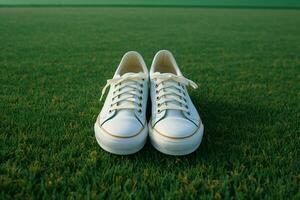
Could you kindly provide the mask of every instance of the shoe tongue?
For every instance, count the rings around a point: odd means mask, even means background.
[[[134,117],[135,116],[134,111],[133,109],[122,109],[118,111],[117,112],[117,117],[124,118],[133,116],[131,117]],[[126,75],[126,76],[131,75],[137,74],[135,73],[129,72],[122,75],[123,76],[118,75],[115,77],[122,77]],[[130,102],[126,101],[121,101],[123,102],[119,102],[119,105],[127,104]],[[123,96],[126,96],[126,93],[122,94],[120,96],[121,99]],[[131,81],[131,82],[135,83],[132,81]]]
[[[185,118],[185,116],[184,116],[182,111],[178,110],[167,110],[166,113],[166,117],[172,117],[181,118]],[[166,75],[166,76],[169,75],[175,75],[171,73],[162,73],[156,72],[157,74]],[[180,107],[180,103],[176,101],[173,101],[172,104],[175,105],[179,105]],[[164,97],[168,98],[172,98],[174,96],[172,95],[167,95]],[[175,89],[174,87],[173,90]],[[178,91],[180,92],[179,89]]]
[[[115,78],[119,78],[125,76],[134,75],[137,73],[129,72],[127,73],[125,73],[121,75],[119,74],[115,75]]]
[[[124,74],[120,77],[132,75],[134,75],[138,73],[128,72]]]

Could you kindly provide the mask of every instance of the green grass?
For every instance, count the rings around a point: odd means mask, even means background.
[[[163,199],[191,198],[240,199],[300,199],[300,104],[300,10],[209,9],[153,8],[0,8],[0,108],[1,112],[0,143],[0,198],[35,199],[47,198],[78,199],[108,197],[118,199],[142,198]],[[149,143],[137,154],[130,156],[117,156],[104,152],[98,145],[94,137],[93,125],[102,105],[99,101],[100,92],[107,79],[111,78],[123,54],[129,50],[137,50],[142,54],[149,66],[154,55],[160,49],[168,49],[173,52],[185,76],[199,83],[200,89],[189,92],[201,115],[205,128],[205,134],[200,148],[190,156],[178,157],[166,156],[156,151]]]
[[[84,6],[93,5],[128,5],[151,6],[183,6],[195,6],[224,7],[249,7],[247,6],[254,7],[286,7],[291,8],[295,7],[300,8],[300,1],[298,0],[238,0],[0,0],[0,5],[60,5],[64,6],[69,5],[86,5]]]

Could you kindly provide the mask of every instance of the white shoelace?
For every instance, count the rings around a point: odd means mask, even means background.
[[[186,112],[189,114],[188,106],[184,86],[191,86],[195,89],[198,88],[197,84],[194,82],[182,76],[178,76],[173,74],[167,73],[162,74],[160,73],[155,73],[152,75],[152,79],[154,79],[156,84],[156,90],[158,113],[162,111],[171,109],[174,110],[178,110]]]
[[[115,78],[107,80],[107,84],[105,86],[102,90],[102,95],[101,93],[100,101],[101,101],[106,91],[106,90],[109,86],[113,87],[113,92],[111,105],[109,112],[114,111],[112,110],[128,109],[139,110],[137,111],[141,112],[142,105],[143,91],[143,83],[147,76],[143,73],[127,73],[120,77]]]

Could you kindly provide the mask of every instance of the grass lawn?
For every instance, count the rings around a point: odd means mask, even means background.
[[[191,0],[0,0],[0,5],[64,5],[62,6],[69,5],[82,5],[86,6],[97,5],[115,5],[150,6],[167,6],[165,5],[172,6],[195,6],[226,7],[249,7],[247,6],[256,7],[282,7],[291,8],[295,7],[300,8],[300,4],[299,0],[250,0]]]
[[[224,199],[237,198],[300,199],[300,14],[300,10],[245,9],[163,8],[99,8],[0,8],[0,139],[0,198],[38,199],[45,198],[77,199],[110,197],[114,198],[175,199],[179,198]],[[148,143],[139,153],[131,156],[117,156],[104,152],[95,141],[93,126],[102,105],[99,101],[101,90],[107,79],[111,78],[123,54],[129,50],[137,50],[143,55],[149,67],[154,54],[160,49],[168,49],[173,52],[185,76],[193,80],[201,86],[198,90],[191,90],[190,94],[203,119],[205,134],[200,148],[190,156],[174,157],[161,154]]]

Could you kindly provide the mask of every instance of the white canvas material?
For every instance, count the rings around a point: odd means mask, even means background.
[[[149,127],[149,134],[151,142],[155,148],[163,153],[171,155],[185,155],[191,153],[197,149],[201,142],[203,135],[204,127],[200,117],[187,92],[186,86],[191,86],[196,89],[197,85],[192,81],[183,76],[171,52],[164,50],[160,50],[155,56],[150,71],[150,93],[152,105],[152,113],[150,121],[148,125]]]
[[[149,79],[147,67],[142,57],[139,53],[132,51],[125,53],[112,79],[108,80],[106,86],[103,88],[101,98],[102,99],[107,89],[110,87],[102,109],[98,116],[94,127],[96,139],[101,147],[105,150],[112,153],[121,155],[132,154],[140,150],[144,145],[146,141],[148,133],[148,129],[146,121],[146,107],[148,95],[148,81]]]

